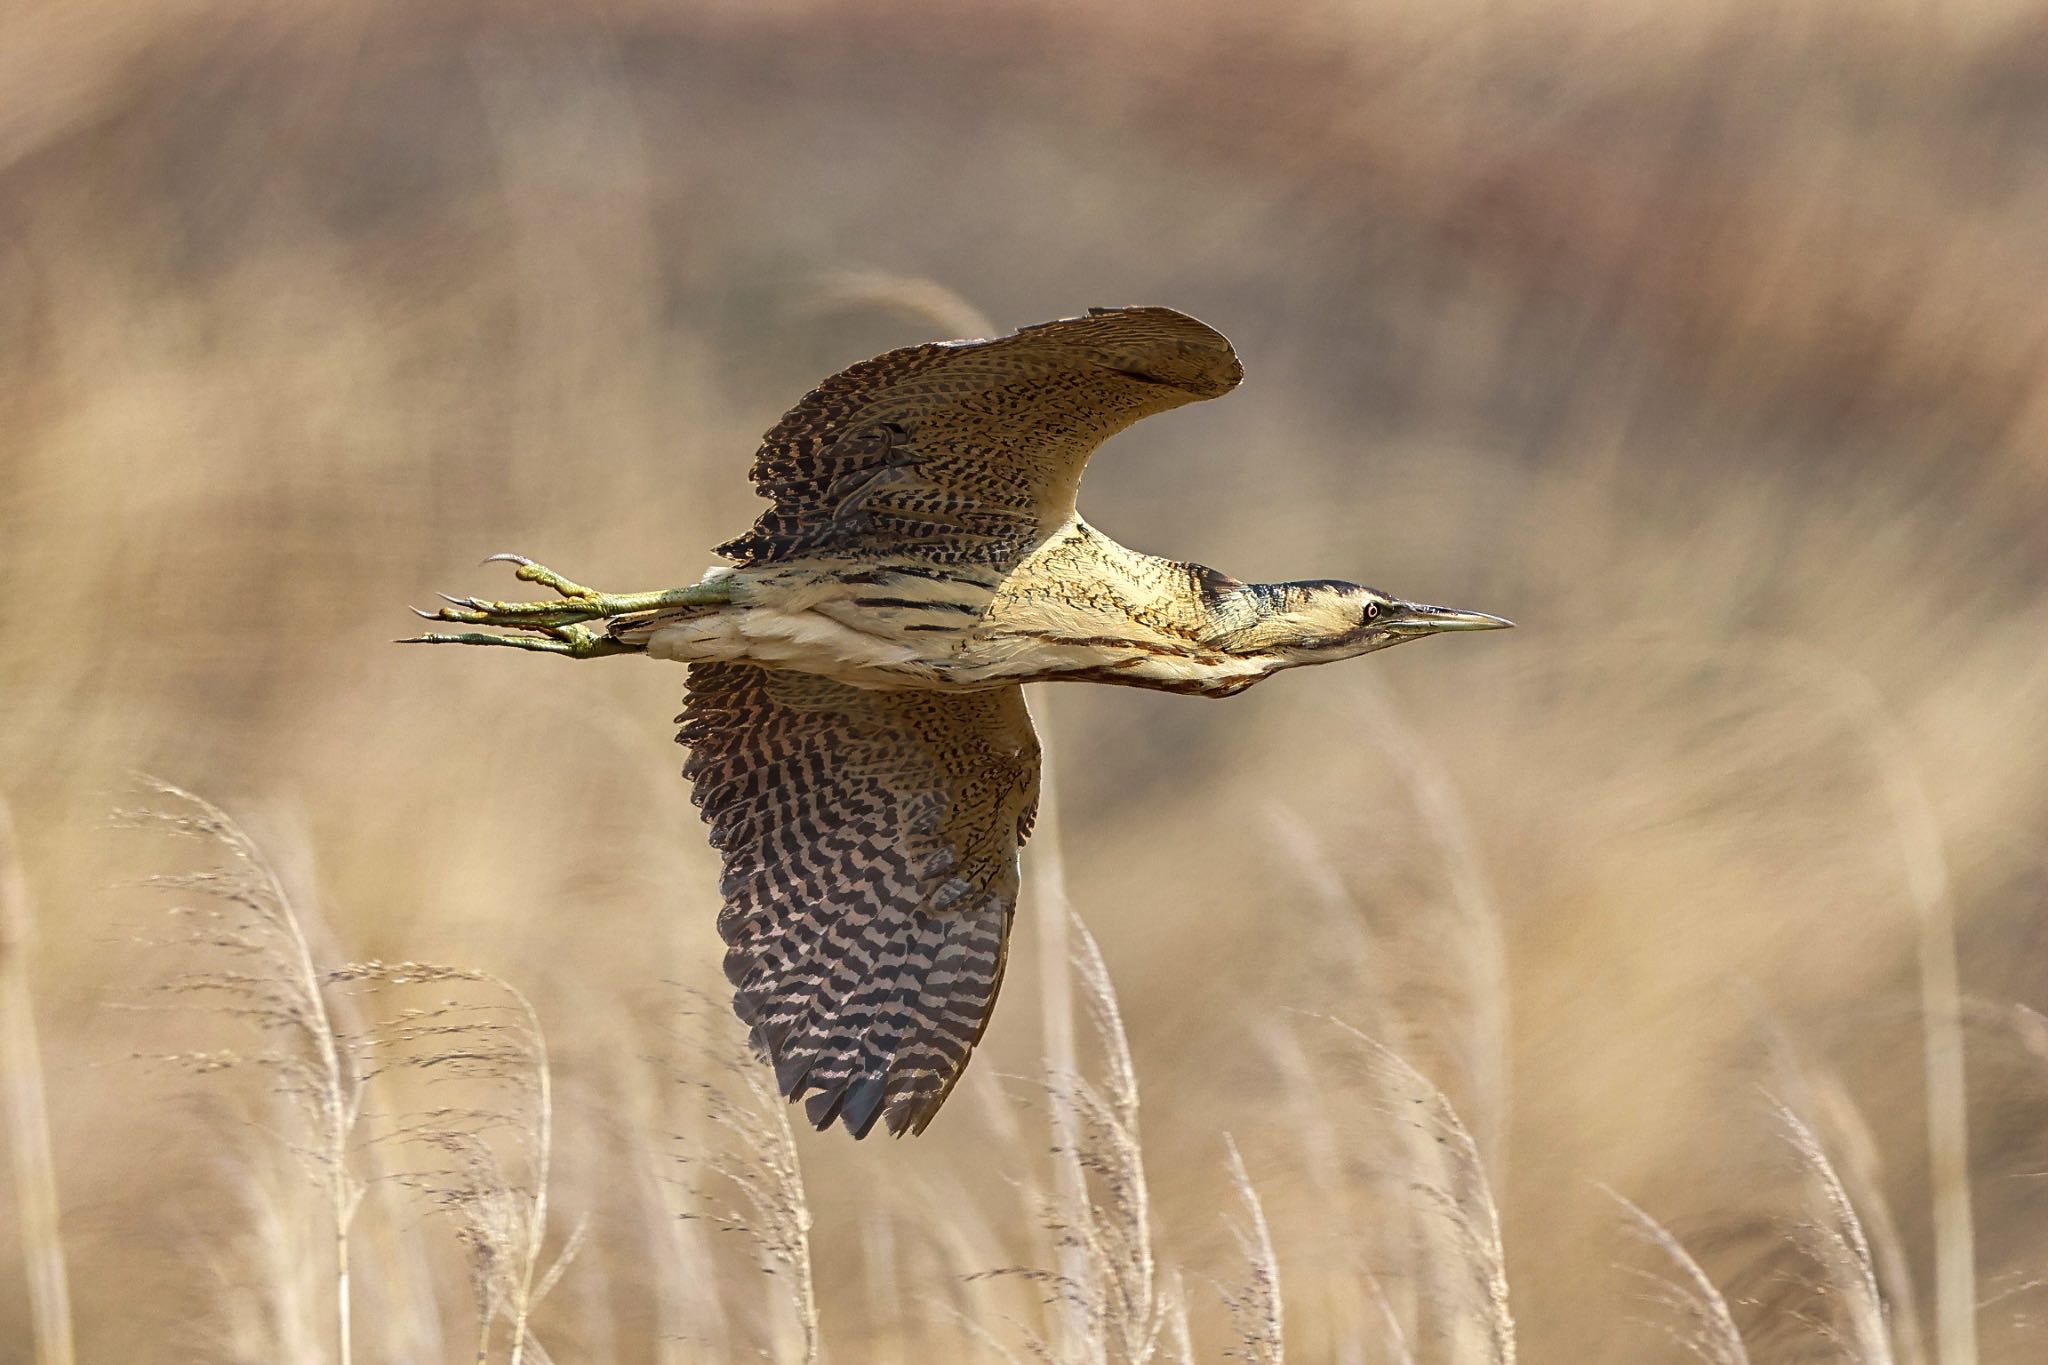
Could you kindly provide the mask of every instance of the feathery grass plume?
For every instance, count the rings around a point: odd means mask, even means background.
[[[1030,854],[1032,874],[1024,889],[1040,955],[1040,1010],[1052,1146],[1056,1154],[1077,1150],[1080,1144],[1075,1108],[1067,1100],[1060,1079],[1079,1075],[1073,1001],[1073,948],[1071,930],[1077,916],[1067,892],[1063,818],[1056,745],[1051,688],[1027,688],[1027,705],[1046,757],[1042,765],[1038,808]],[[1058,1341],[1068,1353],[1083,1351],[1094,1333],[1078,1301],[1061,1294],[1054,1299]],[[1075,1161],[1055,1159],[1052,1172],[1055,1200],[1066,1207],[1081,1207],[1088,1198],[1080,1166]],[[1058,1276],[1078,1284],[1089,1277],[1085,1249],[1055,1237],[1053,1249]]]
[[[1068,1103],[1077,1122],[1077,1146],[1065,1155],[1076,1174],[1099,1193],[1079,1206],[1074,1228],[1087,1257],[1097,1315],[1125,1360],[1141,1361],[1153,1354],[1164,1319],[1151,1222],[1151,1205],[1139,1127],[1139,1096],[1135,1068],[1114,987],[1096,941],[1077,913],[1070,921],[1073,938],[1072,965],[1081,984],[1088,1021],[1101,1054],[1102,1076],[1100,1086],[1075,1073],[1056,1102]]]
[[[36,1365],[69,1365],[75,1358],[67,1270],[60,1234],[58,1193],[49,1130],[47,1102],[28,971],[34,916],[27,880],[21,866],[8,804],[0,797],[0,1100],[12,1155],[15,1199],[23,1260],[27,1273]]]
[[[1054,1080],[1051,1105],[1070,1114],[1075,1144],[1055,1157],[1067,1165],[1070,1184],[1084,1192],[1066,1211],[1063,1230],[1056,1230],[1054,1239],[1081,1252],[1084,1280],[1078,1289],[1086,1320],[1108,1360],[1135,1365],[1151,1360],[1159,1349],[1162,1333],[1177,1310],[1173,1297],[1160,1282],[1151,1221],[1151,1197],[1143,1160],[1136,1073],[1113,985],[1097,943],[1077,913],[1071,917],[1072,967],[1082,989],[1083,1006],[1100,1056],[1102,1072],[1099,1084],[1076,1072]]]
[[[531,1329],[533,1313],[559,1281],[582,1245],[583,1228],[575,1229],[551,1259],[545,1256],[554,1123],[553,1084],[545,1035],[532,1004],[516,987],[486,972],[413,961],[390,963],[373,960],[346,964],[328,973],[328,981],[367,993],[433,987],[455,990],[432,1005],[404,1007],[374,1024],[362,1048],[373,1059],[362,1076],[387,1086],[402,1075],[433,1085],[461,1085],[465,1099],[481,1089],[477,1102],[450,1104],[404,1114],[386,1136],[392,1145],[432,1154],[428,1165],[399,1170],[393,1178],[421,1193],[452,1222],[468,1263],[478,1325],[476,1361],[487,1361],[500,1322],[506,1323],[510,1365],[550,1359]]]
[[[1420,1201],[1410,1220],[1416,1349],[1422,1358],[1485,1362],[1489,1365],[1514,1365],[1516,1345],[1498,1211],[1477,1144],[1445,1094],[1397,1053],[1338,1019],[1329,1021],[1357,1047],[1380,1114],[1393,1121],[1395,1174]]]
[[[1409,1191],[1404,1132],[1385,1121],[1388,1109],[1377,1082],[1352,1079],[1358,1061],[1348,1036],[1327,1029],[1312,1037],[1298,1025],[1301,1018],[1327,1023],[1327,1017],[1283,1011],[1265,1022],[1266,1043],[1289,1110],[1284,1128],[1298,1145],[1309,1181],[1317,1195],[1315,1210],[1320,1241],[1331,1249],[1331,1257],[1314,1261],[1290,1286],[1298,1301],[1305,1295],[1304,1282],[1320,1285],[1328,1307],[1316,1322],[1324,1337],[1323,1348],[1351,1360],[1371,1359],[1389,1332],[1405,1341],[1419,1319],[1426,1285],[1415,1271],[1418,1258],[1417,1204]],[[1372,1287],[1384,1322],[1371,1321],[1374,1302],[1356,1293],[1360,1284]],[[1345,1083],[1329,1085],[1328,1076],[1341,1070]],[[1389,1021],[1397,1031],[1403,1026],[1397,1017]]]
[[[1313,1193],[1311,1216],[1320,1236],[1321,1254],[1289,1285],[1298,1324],[1307,1324],[1307,1341],[1297,1326],[1297,1350],[1349,1353],[1344,1359],[1365,1360],[1369,1344],[1395,1319],[1376,1271],[1405,1262],[1407,1248],[1390,1246],[1392,1228],[1359,1178],[1358,1107],[1325,1086],[1320,1059],[1311,1056],[1293,1011],[1279,1011],[1255,1020],[1251,1026],[1265,1053],[1289,1117],[1280,1127],[1293,1151],[1298,1183]],[[1329,946],[1330,977],[1348,983],[1373,1023],[1372,1036],[1405,1036],[1406,1023],[1382,990],[1380,955],[1369,935],[1368,925],[1307,824],[1275,816],[1275,831],[1287,830],[1296,868],[1329,891],[1315,930]],[[1371,1284],[1375,1298],[1359,1295],[1359,1284]]]
[[[338,1025],[304,929],[305,912],[289,896],[275,866],[238,823],[215,805],[173,784],[143,778],[159,805],[116,812],[116,824],[163,831],[207,844],[220,858],[214,869],[150,877],[145,884],[170,894],[194,898],[171,908],[181,932],[158,946],[186,950],[199,965],[178,972],[156,989],[160,999],[233,1020],[259,1036],[262,1046],[156,1054],[151,1059],[185,1067],[195,1074],[237,1069],[259,1073],[292,1110],[304,1134],[289,1144],[323,1194],[330,1226],[336,1358],[345,1364],[352,1358],[350,1231],[365,1188],[351,1164],[351,1144],[362,1109],[364,1080],[347,1033]]]
[[[1247,1275],[1241,1286],[1222,1286],[1222,1296],[1239,1337],[1239,1348],[1225,1354],[1258,1365],[1284,1365],[1283,1305],[1278,1264],[1264,1210],[1234,1140],[1225,1135],[1231,1181],[1243,1205],[1245,1222],[1230,1222],[1231,1233],[1247,1265]]]
[[[1025,1365],[1024,1358],[978,1321],[955,1307],[948,1308],[964,1337],[1008,1365]],[[1043,1365],[1057,1365],[1058,1358],[1042,1340],[1034,1339],[1026,1343],[1032,1359]]]
[[[1818,1274],[1824,1312],[1806,1319],[1812,1329],[1843,1352],[1852,1365],[1894,1365],[1889,1317],[1865,1229],[1834,1165],[1814,1129],[1788,1105],[1772,1101],[1782,1133],[1796,1157],[1807,1196],[1807,1211],[1790,1225],[1791,1238]]]
[[[1034,1297],[1012,1304],[1001,1292],[1005,1278],[986,1275],[985,1267],[1002,1263],[1008,1221],[990,1217],[976,1207],[969,1192],[954,1180],[941,1185],[927,1184],[917,1191],[908,1207],[915,1210],[946,1210],[947,1216],[921,1222],[925,1266],[914,1280],[944,1291],[948,1298],[934,1310],[934,1316],[956,1328],[970,1343],[990,1348],[1009,1361],[1018,1357],[983,1324],[1002,1322],[1023,1336],[1029,1333],[1019,1323],[1035,1308],[1043,1307]],[[1035,1216],[1045,1203],[1028,1182],[1019,1180],[1020,1192],[1032,1191],[1022,1202],[1025,1226],[1035,1226]],[[1024,1150],[1019,1142],[998,1139],[990,1144],[988,1150],[1015,1153]],[[995,1091],[993,1084],[969,1082],[970,1086]],[[1020,1290],[1030,1286],[1013,1281]]]
[[[1189,1320],[1188,1300],[1183,1285],[1181,1271],[1170,1267],[1163,1276],[1164,1317],[1162,1350],[1169,1365],[1196,1365]]]
[[[1066,1177],[1043,1204],[1041,1218],[1061,1256],[1061,1270],[1007,1266],[980,1275],[1016,1277],[1041,1286],[1062,1322],[1078,1323],[1083,1335],[1059,1346],[1034,1335],[1026,1344],[1042,1360],[1081,1360],[1093,1365],[1143,1365],[1157,1358],[1182,1314],[1177,1277],[1160,1275],[1152,1234],[1149,1191],[1139,1130],[1139,1099],[1134,1068],[1113,985],[1095,940],[1077,914],[1070,919],[1071,965],[1079,981],[1103,1072],[1098,1082],[1076,1072],[1052,1073],[1045,1082],[1051,1109],[1055,1165],[1066,1168]],[[1078,1197],[1062,1197],[1068,1188],[1080,1190]],[[1071,1142],[1060,1142],[1062,1132],[1072,1132]]]
[[[1962,1001],[1956,943],[1956,911],[1942,835],[1909,739],[1870,677],[1787,644],[1782,651],[1790,667],[1821,679],[1839,700],[1865,745],[1893,820],[1906,886],[1916,914],[1934,1243],[1937,1354],[1942,1365],[1977,1365],[1975,1239],[1969,1164],[1969,1132]],[[1918,1356],[1917,1327],[1908,1339],[1913,1356]]]
[[[636,1238],[610,1246],[613,1257],[631,1262],[631,1277],[644,1285],[652,1307],[654,1360],[662,1365],[721,1365],[732,1358],[732,1343],[711,1228],[694,1215],[694,1201],[674,1172],[678,1152],[702,1147],[709,1120],[695,1100],[695,1088],[673,1084],[672,1063],[618,1036],[611,1041],[616,1060],[611,1098],[605,1103],[628,1150],[630,1178],[623,1197]],[[649,1025],[647,1035],[663,1031],[660,1025]]]
[[[1040,1215],[1047,1207],[1035,1181],[1010,1174],[1028,1165],[1023,1144],[978,1138],[975,1148],[991,1168],[1003,1171],[1000,1183],[1015,1188],[1018,1202],[998,1201],[993,1213],[967,1184],[956,1179],[931,1180],[915,1175],[893,1193],[891,1217],[904,1234],[898,1242],[910,1304],[924,1304],[903,1326],[919,1325],[950,1330],[956,1339],[946,1342],[925,1333],[913,1338],[923,1349],[909,1349],[903,1338],[892,1338],[904,1360],[989,1358],[1067,1360],[1051,1333],[1047,1303],[1034,1282],[1018,1275],[988,1273],[987,1268],[1015,1259],[1014,1239],[1042,1231]],[[992,1077],[985,1075],[975,1087],[999,1093]],[[1049,1248],[1037,1254],[1050,1264]]]
[[[1366,680],[1354,694],[1367,729],[1406,787],[1423,827],[1439,853],[1448,883],[1453,915],[1436,917],[1434,926],[1443,937],[1442,955],[1454,958],[1440,973],[1440,983],[1458,985],[1461,1013],[1455,1023],[1467,1044],[1454,1053],[1465,1074],[1463,1096],[1476,1136],[1476,1146],[1497,1179],[1504,1168],[1511,1101],[1509,1045],[1511,998],[1506,947],[1498,908],[1463,801],[1443,764],[1402,719],[1383,685]]]
[[[1904,1240],[1886,1195],[1878,1143],[1864,1115],[1837,1075],[1804,1059],[1790,1038],[1774,1029],[1769,1034],[1771,1068],[1779,1097],[1775,1107],[1803,1115],[1830,1156],[1832,1174],[1839,1180],[1868,1245],[1871,1265],[1889,1324],[1888,1339],[1899,1365],[1921,1365],[1926,1360],[1914,1281]]]
[[[710,1175],[710,1183],[691,1186],[700,1209],[685,1216],[749,1238],[763,1258],[762,1270],[772,1278],[768,1316],[775,1339],[774,1359],[816,1362],[823,1349],[812,1263],[812,1215],[785,1103],[771,1082],[771,1075],[730,1028],[711,1025],[713,1017],[724,1023],[727,1013],[696,992],[689,992],[683,1018],[698,1022],[706,1041],[693,1055],[709,1058],[718,1075],[709,1077],[678,1072],[675,1079],[698,1096],[716,1132],[702,1148],[680,1144],[679,1160]],[[792,1320],[798,1335],[788,1337]]]
[[[1933,1239],[1936,1358],[1944,1365],[1977,1365],[1976,1249],[1970,1178],[1968,1094],[1954,896],[1942,832],[1910,739],[1870,676],[1792,640],[1768,639],[1744,656],[1748,666],[1765,665],[1820,692],[1864,749],[1892,825],[1906,892],[1915,916]],[[1907,1292],[1889,1298],[1901,1316],[1891,1339],[1910,1362],[1921,1358],[1920,1335]],[[1899,1291],[1906,1260],[1883,1241],[1890,1217],[1868,1203],[1878,1268],[1891,1274]],[[1657,647],[1683,656],[1699,649],[1693,641],[1659,641]]]
[[[1617,1191],[1600,1186],[1624,1211],[1632,1235],[1667,1259],[1676,1274],[1662,1274],[1634,1267],[1628,1268],[1649,1285],[1649,1300],[1667,1312],[1668,1318],[1656,1324],[1676,1343],[1704,1365],[1750,1365],[1750,1357],[1724,1295],[1679,1239],[1659,1221]]]

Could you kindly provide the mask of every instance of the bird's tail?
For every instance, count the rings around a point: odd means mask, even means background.
[[[606,624],[611,639],[644,651],[650,639],[660,630],[697,620],[723,609],[722,602],[677,606],[613,617]]]

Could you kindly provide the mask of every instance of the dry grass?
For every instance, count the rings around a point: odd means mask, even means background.
[[[35,1024],[29,962],[34,939],[34,914],[26,880],[18,860],[11,817],[4,801],[0,801],[0,1078],[0,1112],[4,1112],[13,1171],[14,1205],[18,1219],[21,1253],[28,1280],[31,1338],[37,1365],[68,1365],[75,1359],[68,1279],[59,1229],[59,1201],[49,1128],[44,1077]]]
[[[1241,1345],[1228,1355],[1261,1365],[1283,1365],[1285,1357],[1283,1303],[1278,1262],[1263,1207],[1234,1142],[1228,1144],[1230,1174],[1244,1205],[1244,1224],[1233,1225],[1232,1232],[1245,1261],[1246,1273],[1242,1286],[1221,1290]]]
[[[315,961],[302,920],[277,869],[244,830],[214,804],[170,784],[152,783],[157,804],[119,814],[122,824],[159,828],[207,844],[219,863],[204,870],[151,877],[148,885],[179,900],[170,908],[175,927],[170,938],[155,945],[176,952],[183,964],[157,987],[163,1007],[196,1009],[233,1022],[250,1038],[250,1045],[148,1054],[146,1059],[170,1064],[197,1076],[244,1069],[260,1076],[257,1087],[282,1104],[290,1126],[279,1135],[321,1194],[331,1258],[333,1355],[341,1361],[353,1360],[350,1231],[365,1188],[355,1169],[353,1147],[364,1094],[356,1041],[338,1025],[329,1005],[326,975]]]
[[[1946,7],[1479,3],[1261,7],[620,4],[590,8],[33,4],[0,13],[0,440],[0,773],[38,932],[0,968],[11,1150],[32,1168],[0,1215],[0,1343],[62,1360],[63,1281],[80,1360],[620,1361],[1218,1358],[1427,1365],[1505,1360],[2029,1362],[2043,1355],[2048,1133],[2041,830],[2048,827],[2047,385],[2048,179],[2040,174],[2048,14],[2030,0]],[[831,368],[901,342],[1137,300],[1184,306],[1234,336],[1251,376],[1242,393],[1132,430],[1090,472],[1089,516],[1126,541],[1264,579],[1330,574],[1514,617],[1522,629],[1278,679],[1223,707],[1100,688],[1059,692],[1047,731],[1061,798],[1031,850],[1009,989],[967,1082],[922,1139],[857,1145],[799,1130],[751,1090],[722,1007],[678,1035],[676,984],[716,994],[715,870],[666,741],[674,670],[392,650],[406,602],[478,587],[478,557],[521,550],[609,589],[687,581],[754,510],[744,456],[788,400]],[[139,767],[235,810],[243,840],[177,846],[106,832],[103,814]]]
[[[1669,1316],[1659,1324],[1674,1342],[1705,1365],[1749,1365],[1749,1354],[1725,1295],[1676,1236],[1645,1211],[1622,1196],[1613,1194],[1644,1243],[1658,1251],[1676,1275],[1640,1271],[1649,1283],[1649,1301]]]
[[[682,1216],[704,1219],[723,1232],[738,1233],[752,1241],[787,1297],[798,1337],[778,1344],[775,1358],[817,1361],[822,1349],[811,1257],[811,1215],[788,1108],[775,1089],[773,1078],[725,1024],[722,1006],[701,994],[691,998],[689,1014],[703,1034],[689,1054],[716,1060],[719,1074],[709,1079],[682,1072],[673,1079],[695,1092],[716,1136],[703,1150],[694,1150],[685,1137],[677,1159],[707,1171],[717,1189],[693,1185],[698,1209]]]
[[[1892,1365],[1894,1358],[1889,1310],[1878,1279],[1875,1261],[1862,1221],[1842,1181],[1812,1128],[1789,1108],[1780,1107],[1779,1116],[1809,1191],[1809,1209],[1791,1224],[1792,1239],[1813,1264],[1817,1278],[1812,1287],[1823,1307],[1809,1322],[1814,1331],[1855,1365]]]

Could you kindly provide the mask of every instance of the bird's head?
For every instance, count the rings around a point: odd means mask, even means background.
[[[1244,622],[1217,642],[1234,653],[1264,655],[1283,668],[1347,658],[1440,633],[1507,628],[1512,622],[1488,614],[1408,602],[1372,588],[1334,580],[1244,585]]]

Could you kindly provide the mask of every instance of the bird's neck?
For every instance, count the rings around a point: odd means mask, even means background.
[[[1052,536],[1019,577],[1064,586],[1081,580],[1113,583],[1118,597],[1150,624],[1203,647],[1238,654],[1254,654],[1284,633],[1276,619],[1301,590],[1301,584],[1247,583],[1204,565],[1166,559],[1128,548],[1076,517]]]
[[[1206,622],[1201,635],[1204,644],[1236,654],[1259,654],[1279,642],[1282,633],[1281,618],[1300,589],[1291,583],[1245,583],[1207,569],[1199,571],[1212,577],[1204,593]]]

